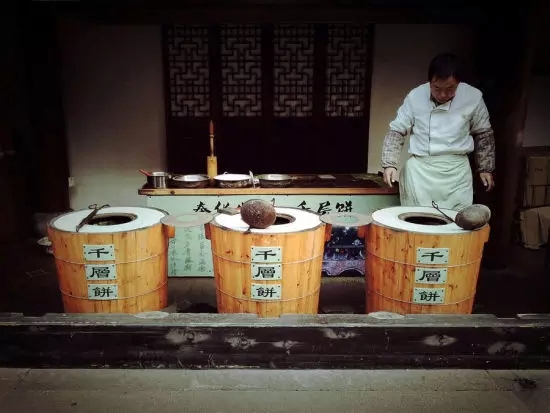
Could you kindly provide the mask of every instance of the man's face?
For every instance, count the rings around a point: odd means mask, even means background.
[[[455,95],[457,87],[459,83],[453,76],[443,79],[433,78],[430,83],[430,88],[432,97],[436,100],[438,104],[443,104],[451,100]]]

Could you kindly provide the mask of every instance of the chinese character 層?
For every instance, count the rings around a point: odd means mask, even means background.
[[[432,270],[433,271],[423,271],[423,274],[419,281],[425,280],[429,282],[438,282],[441,275],[440,271],[436,271]]]
[[[94,276],[97,278],[108,278],[110,274],[110,268],[105,266],[98,266],[92,268],[92,273],[90,277],[93,278]]]
[[[319,203],[319,207],[317,211],[317,213],[322,215],[330,212],[331,208],[329,208],[330,204],[330,201],[327,201]]]
[[[254,275],[254,278],[259,278],[270,279],[274,277],[275,273],[275,267],[271,266],[266,266],[264,267],[258,267],[258,273]]]

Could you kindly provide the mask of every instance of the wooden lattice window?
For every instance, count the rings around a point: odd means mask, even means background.
[[[165,81],[166,85],[168,160],[171,172],[204,173],[204,158],[208,151],[208,122],[213,119],[216,130],[216,145],[220,169],[233,172],[263,172],[334,173],[366,171],[372,55],[372,26],[340,23],[334,24],[285,23],[272,25],[240,24],[170,26],[164,29]]]

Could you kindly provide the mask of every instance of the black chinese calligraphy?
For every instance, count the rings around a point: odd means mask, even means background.
[[[440,270],[423,270],[422,272],[422,276],[417,280],[420,281],[424,281],[432,283],[436,283],[440,281],[442,275]]]
[[[269,261],[271,256],[272,258],[276,257],[279,255],[272,249],[265,249],[257,251],[254,254],[254,258],[258,259],[262,261]]]
[[[320,202],[318,209],[317,208],[317,213],[321,215],[328,214],[331,210],[330,205],[330,201]]]
[[[351,200],[347,200],[342,202],[337,202],[334,206],[334,210],[338,212],[353,212],[353,204]],[[326,200],[326,201],[319,202],[315,212],[321,215],[327,214],[333,211],[330,201]],[[303,200],[296,206],[299,208],[305,210],[313,210],[309,205],[308,207],[307,201]]]
[[[279,294],[278,290],[274,287],[268,286],[261,286],[255,288],[255,296],[258,298],[277,298]]]
[[[419,297],[420,301],[427,302],[437,302],[440,300],[441,296],[438,291],[431,291],[425,290],[419,292]]]
[[[276,271],[274,266],[258,266],[256,274],[254,274],[254,278],[273,279],[275,275]]]
[[[111,253],[104,247],[99,247],[95,248],[92,248],[87,251],[87,255],[90,256],[92,256],[99,259],[100,258],[104,256],[107,256]]]
[[[424,258],[429,258],[429,260],[433,262],[436,257],[438,258],[442,258],[445,256],[439,252],[435,251],[437,252],[431,252],[425,253],[421,255]]]
[[[414,288],[414,302],[421,304],[443,304],[445,300],[445,288]]]
[[[346,201],[342,203],[338,202],[336,203],[335,208],[337,212],[352,212],[353,208],[352,207],[352,201],[350,200],[351,201]]]
[[[94,298],[116,298],[117,293],[115,289],[109,286],[98,286],[92,289]]]
[[[311,208],[307,207],[306,201],[303,201],[298,204],[298,208],[304,209],[305,210],[311,210]]]
[[[229,208],[229,202],[228,202],[224,204],[223,205],[221,201],[218,201],[216,205],[214,206],[214,210],[218,212],[226,208]]]
[[[201,201],[197,204],[196,208],[193,209],[194,212],[203,212],[210,213],[211,211],[211,210],[207,208],[205,203]]]
[[[449,252],[449,248],[418,248],[417,253],[417,263],[427,263],[438,264],[438,263],[442,264],[448,262]]]
[[[91,279],[95,278],[100,279],[106,279],[110,278],[111,274],[111,268],[108,266],[94,266],[89,277]]]

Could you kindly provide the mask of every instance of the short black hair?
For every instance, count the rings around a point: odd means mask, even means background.
[[[462,80],[463,73],[462,72],[462,67],[459,57],[452,53],[440,53],[431,60],[428,70],[428,81],[431,82],[434,78],[439,79],[446,79],[452,76],[459,82]]]

